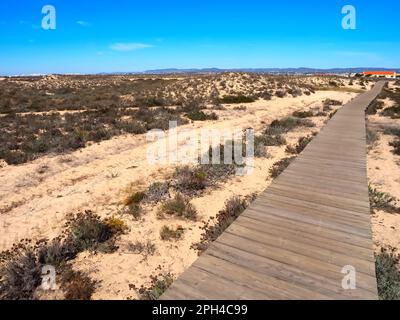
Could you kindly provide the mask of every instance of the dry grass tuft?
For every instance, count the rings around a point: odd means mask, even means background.
[[[184,233],[184,231],[183,227],[179,226],[175,228],[164,225],[160,231],[160,238],[163,240],[169,241],[173,240],[177,240],[181,239]]]
[[[171,215],[182,218],[190,220],[197,220],[197,211],[194,206],[190,202],[190,200],[181,194],[177,193],[174,198],[166,201],[162,204],[159,213],[161,216],[166,215]]]

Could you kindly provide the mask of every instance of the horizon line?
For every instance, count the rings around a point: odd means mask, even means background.
[[[108,75],[129,74],[136,75],[134,74],[161,73],[168,73],[169,70],[171,73],[178,72],[185,72],[189,73],[194,72],[206,72],[215,71],[216,73],[221,72],[238,71],[247,72],[255,71],[276,72],[273,70],[289,73],[294,73],[288,70],[301,70],[305,69],[311,72],[325,72],[337,70],[347,71],[364,70],[369,70],[373,71],[380,70],[400,72],[400,68],[376,67],[340,67],[324,68],[302,67],[253,67],[249,68],[245,67],[241,68],[221,68],[215,67],[193,68],[182,68],[170,67],[168,68],[162,68],[150,69],[142,71],[123,71],[103,72],[105,71],[87,73],[73,72],[58,73],[58,72],[41,73],[17,74],[0,74],[0,77],[42,76],[51,75]]]

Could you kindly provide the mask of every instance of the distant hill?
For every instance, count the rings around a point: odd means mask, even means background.
[[[237,68],[233,69],[211,68],[192,68],[186,69],[172,68],[148,70],[140,72],[104,72],[94,74],[96,75],[124,75],[147,74],[204,74],[211,73],[234,72],[249,72],[260,73],[283,74],[338,74],[359,73],[365,71],[395,71],[400,74],[400,68],[385,68],[367,67],[345,68],[339,68],[323,69],[300,67],[298,68]],[[28,74],[24,75],[20,74],[21,75],[14,75],[11,77],[26,76],[44,76],[48,74]],[[91,74],[67,73],[59,75],[89,75]]]
[[[400,72],[400,68],[395,68],[391,69],[385,68],[372,68],[368,67],[346,68],[319,69],[311,68],[299,67],[301,68],[250,68],[228,69],[211,68],[195,69],[180,69],[176,68],[162,69],[149,70],[139,73],[148,74],[159,74],[182,73],[210,73],[233,72],[245,72],[268,73],[275,73],[300,74],[330,73],[340,74],[338,73],[357,73],[365,71],[393,71]]]

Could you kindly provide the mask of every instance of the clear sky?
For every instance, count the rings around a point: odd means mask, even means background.
[[[166,1],[144,0],[101,0],[91,1],[79,0],[0,0],[0,74],[68,73],[126,72],[163,68],[199,68],[208,67],[231,68],[306,67],[324,68],[339,67],[400,67],[400,0],[348,0],[344,1],[328,0],[291,1],[245,0],[172,0]],[[356,30],[343,30],[341,22],[344,16],[341,12],[343,6],[349,4],[355,6],[357,22]],[[43,18],[42,7],[49,4],[56,8],[56,30],[42,30],[41,23]]]

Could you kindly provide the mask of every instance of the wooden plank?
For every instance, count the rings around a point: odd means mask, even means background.
[[[368,261],[374,261],[374,258],[370,254],[370,250],[341,241],[341,236],[340,234],[335,237],[326,238],[319,232],[306,232],[303,230],[294,230],[287,227],[286,223],[280,224],[271,224],[271,221],[267,224],[263,221],[249,219],[248,216],[243,216],[242,219],[238,219],[237,223],[233,224],[230,232],[235,232],[235,230],[242,230],[237,232],[245,232],[249,233],[254,230],[256,234],[259,232],[263,232],[276,238],[281,238],[283,234],[289,238],[299,243],[303,243],[320,247],[333,252],[337,252],[342,254],[346,254],[354,252],[361,258]]]
[[[340,208],[327,206],[320,203],[312,202],[312,200],[306,202],[300,199],[290,198],[283,196],[270,193],[263,196],[264,202],[258,201],[252,205],[251,209],[255,210],[268,212],[268,214],[273,214],[287,217],[289,219],[298,220],[296,221],[314,222],[329,227],[329,225],[342,227],[347,232],[364,235],[369,228],[369,226],[363,225],[358,225],[359,221],[354,219],[353,216],[352,211],[345,208]],[[355,216],[362,216],[364,213],[355,212]]]
[[[290,220],[280,216],[271,214],[266,215],[262,213],[255,211],[247,211],[245,215],[240,216],[240,220],[247,219],[253,220],[253,223],[261,225],[260,224],[264,223],[271,226],[272,228],[277,225],[280,226],[284,226],[286,230],[294,230],[303,234],[309,233],[314,234],[316,233],[332,241],[336,246],[337,238],[341,239],[341,244],[349,244],[353,246],[357,246],[365,249],[370,251],[370,243],[369,239],[346,232],[343,230],[335,230],[324,228],[323,234],[320,229],[315,224],[311,224],[306,222],[302,222],[294,220]]]

